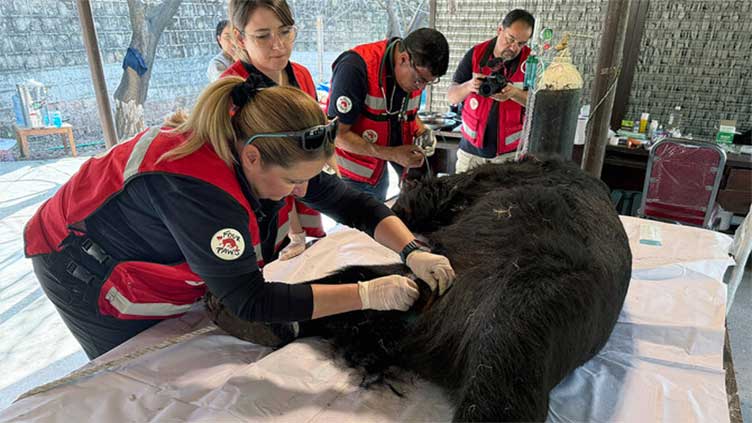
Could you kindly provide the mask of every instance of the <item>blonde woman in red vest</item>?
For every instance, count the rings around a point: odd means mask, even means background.
[[[467,52],[459,64],[453,78],[453,83],[447,94],[450,104],[462,104],[462,122],[461,129],[462,137],[457,154],[456,173],[463,172],[484,163],[499,163],[513,159],[522,133],[524,118],[524,108],[527,102],[527,91],[523,91],[524,65],[530,52],[527,42],[532,36],[535,22],[533,16],[525,10],[516,9],[506,15],[497,29],[496,37],[475,46]],[[493,72],[497,72],[505,77],[508,82],[499,92],[487,97],[479,94],[479,88],[483,79]]]
[[[285,243],[293,195],[348,226],[363,230],[385,246],[398,251],[415,274],[443,293],[455,278],[447,258],[417,249],[411,232],[386,206],[365,194],[350,189],[338,178],[320,171],[332,154],[337,121],[328,122],[317,102],[298,89],[280,86],[262,89],[264,81],[227,76],[206,87],[189,117],[175,115],[170,121],[176,128],[151,128],[114,147],[103,156],[90,159],[28,222],[24,232],[25,254],[32,259],[34,270],[45,292],[90,359],[99,356],[161,320],[182,315],[209,290],[231,313],[245,320],[276,323],[264,326],[266,342],[276,346],[293,340],[299,333],[299,322],[359,309],[406,310],[419,295],[412,280],[396,275],[345,285],[292,285],[264,281],[260,268],[277,257]]]
[[[421,28],[409,34],[405,39],[395,38],[357,46],[339,56],[333,64],[333,73],[327,114],[331,117],[336,116],[340,122],[336,143],[336,157],[340,173],[350,186],[373,195],[379,200],[384,201],[389,183],[386,163],[390,161],[400,175],[405,168],[419,167],[423,164],[424,157],[421,149],[413,144],[414,137],[427,130],[417,117],[422,92],[426,86],[438,82],[440,77],[445,74],[448,66],[449,50],[447,41],[441,33],[433,29]]]
[[[267,85],[279,85],[297,87],[317,100],[316,89],[310,73],[303,65],[290,61],[293,46],[297,33],[295,22],[288,4],[285,0],[229,0],[228,9],[238,60],[224,72],[222,76],[234,75],[246,78],[250,75],[256,75],[262,78]],[[300,254],[305,250],[306,236],[319,237],[325,236],[321,215],[301,202],[297,202],[291,216],[290,243],[280,255],[280,259],[287,260]]]

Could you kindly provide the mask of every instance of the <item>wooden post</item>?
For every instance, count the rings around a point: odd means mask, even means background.
[[[429,0],[429,28],[435,29],[436,25],[436,16],[437,0]],[[426,111],[433,111],[432,104],[432,93],[435,86],[431,85],[426,88]]]
[[[78,13],[84,42],[96,97],[100,120],[104,134],[105,142],[108,149],[116,145],[118,140],[116,134],[106,83],[104,76],[101,55],[99,49],[96,32],[93,21],[91,6],[89,0],[77,0]]]
[[[609,0],[606,15],[602,27],[602,34],[590,103],[591,107],[590,122],[583,154],[582,168],[592,176],[600,177],[606,148],[610,117],[613,107],[616,84],[620,73],[622,51],[624,42],[630,0]]]
[[[611,120],[611,128],[617,128],[621,126],[621,120],[625,118],[636,67],[639,59],[641,43],[643,36],[649,5],[649,0],[633,0],[630,5],[629,16],[624,44],[622,66],[616,91]]]

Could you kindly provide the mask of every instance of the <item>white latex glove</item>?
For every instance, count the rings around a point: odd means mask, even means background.
[[[455,273],[449,261],[446,257],[420,250],[415,250],[407,256],[405,264],[410,268],[413,273],[428,284],[434,292],[438,288],[439,295],[443,295],[446,290],[450,287],[455,278]]]
[[[407,311],[419,296],[417,284],[413,281],[406,277],[398,275],[390,275],[362,282],[358,282],[358,291],[362,304],[362,309],[384,310],[396,310]]]
[[[306,232],[301,232],[299,233],[292,233],[288,235],[290,239],[290,243],[280,252],[279,256],[279,260],[285,261],[297,256],[304,252],[306,248]]]
[[[430,157],[434,154],[437,141],[436,136],[430,128],[426,127],[424,131],[414,137],[413,143],[419,146],[426,157]]]

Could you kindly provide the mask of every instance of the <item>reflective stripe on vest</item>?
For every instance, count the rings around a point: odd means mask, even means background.
[[[194,305],[192,304],[177,305],[168,303],[134,303],[129,300],[114,287],[107,292],[105,298],[110,304],[122,314],[127,315],[144,316],[165,317],[185,313]]]
[[[341,167],[357,175],[365,178],[369,178],[372,176],[375,169],[371,169],[367,167],[347,159],[343,157],[338,155],[336,158],[337,164]]]
[[[476,131],[472,130],[463,120],[462,125],[462,130],[467,133],[467,135],[473,138],[475,138],[477,135]]]
[[[370,95],[367,95],[365,99],[365,105],[372,109],[377,110],[382,113],[386,111],[386,107],[387,105],[386,100],[382,97],[378,97]],[[407,110],[410,111],[419,107],[421,100],[421,96],[417,96],[409,99],[407,106]]]
[[[307,228],[316,227],[321,226],[321,219],[320,214],[316,215],[303,214],[299,212],[298,217],[302,227]]]
[[[124,181],[137,174],[141,164],[149,148],[149,147],[160,131],[160,127],[153,127],[138,140],[132,151],[125,167],[123,175]]]
[[[277,246],[284,240],[288,233],[290,229],[290,222],[289,220],[285,222],[285,223],[278,227],[277,234],[275,242],[275,247]]]
[[[407,109],[410,110],[416,109],[420,106],[421,98],[421,94],[417,96],[409,99]]]
[[[365,101],[365,105],[372,109],[381,111],[385,111],[386,107],[386,100],[382,97],[377,97],[369,95],[366,95]]]
[[[518,141],[521,136],[523,131],[519,131],[508,135],[505,139],[505,145],[509,145],[514,143],[514,142]]]

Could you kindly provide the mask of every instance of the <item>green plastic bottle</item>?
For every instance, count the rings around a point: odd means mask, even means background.
[[[524,87],[529,90],[533,90],[535,87],[536,78],[537,74],[537,69],[539,62],[539,60],[535,54],[532,54],[527,57],[526,65],[524,83]]]

